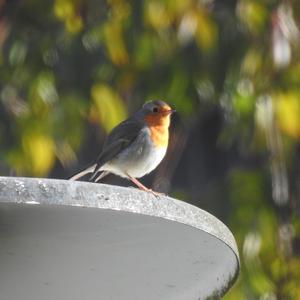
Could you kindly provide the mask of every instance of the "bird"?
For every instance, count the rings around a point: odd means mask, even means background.
[[[160,194],[145,186],[136,178],[141,178],[155,169],[163,159],[167,151],[169,136],[170,117],[176,110],[172,109],[167,103],[161,100],[154,100],[145,103],[140,110],[136,112],[130,117],[114,127],[105,140],[103,148],[95,163],[71,177],[70,180],[77,180],[90,173],[92,174],[88,180],[92,182],[97,182],[105,176],[111,173],[130,180],[140,189],[144,191],[149,192],[158,197]]]

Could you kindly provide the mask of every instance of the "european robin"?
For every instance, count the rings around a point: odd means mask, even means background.
[[[76,180],[91,172],[90,181],[97,182],[106,175],[110,173],[129,179],[140,189],[156,195],[159,194],[146,187],[137,179],[153,171],[159,164],[165,156],[168,145],[169,134],[170,116],[175,111],[166,103],[160,100],[155,100],[144,104],[142,108],[133,115],[116,126],[106,138],[102,151],[93,165],[74,175],[70,180]]]

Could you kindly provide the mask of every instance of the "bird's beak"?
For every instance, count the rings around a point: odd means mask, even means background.
[[[167,110],[162,113],[166,115],[172,114],[176,112],[176,110],[172,109],[168,110]]]

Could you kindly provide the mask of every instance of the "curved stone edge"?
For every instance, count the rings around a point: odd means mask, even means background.
[[[235,253],[239,266],[240,264],[239,254],[236,242],[232,233],[221,221],[209,213],[197,207],[182,201],[166,196],[161,196],[158,198],[149,193],[144,192],[134,188],[128,188],[104,184],[54,179],[48,179],[24,177],[0,177],[0,202],[39,204],[65,205],[118,210],[158,217],[188,225],[206,232],[214,236],[226,244]],[[233,279],[238,275],[238,269],[236,275]]]

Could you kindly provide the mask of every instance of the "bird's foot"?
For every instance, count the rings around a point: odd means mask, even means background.
[[[167,196],[163,193],[158,192],[151,190],[153,189],[147,189],[146,192],[148,192],[152,194],[156,197],[158,198],[163,196]]]
[[[146,188],[142,187],[144,188],[140,187],[138,187],[138,189],[151,194],[158,198],[163,196],[167,196],[166,194],[154,191],[151,189],[144,187]],[[132,187],[129,188],[137,189],[136,188],[132,186]]]
[[[165,196],[163,193],[156,192],[151,189],[150,189],[145,186],[135,178],[131,176],[127,173],[126,174],[128,177],[139,189],[152,194],[156,197]]]

